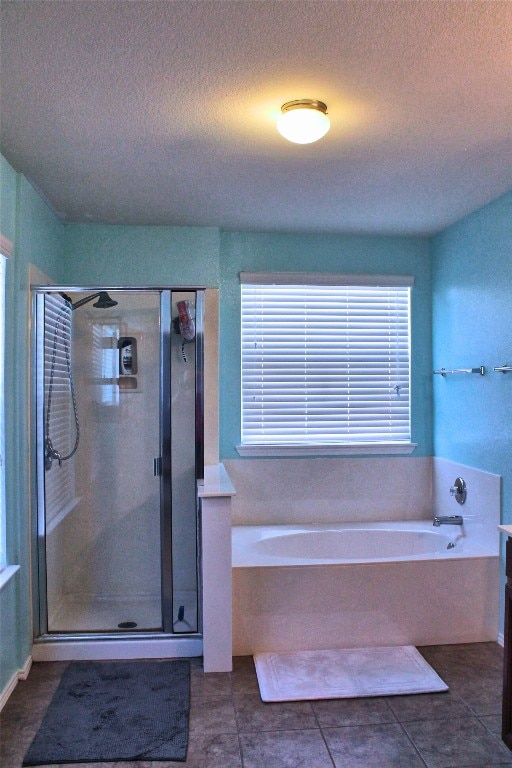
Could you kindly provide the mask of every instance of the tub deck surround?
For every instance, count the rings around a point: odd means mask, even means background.
[[[461,514],[464,519],[464,527],[474,541],[483,546],[493,549],[499,546],[499,535],[496,530],[500,522],[501,502],[501,476],[439,458],[433,458],[432,489],[432,507],[435,515],[454,515]],[[450,494],[449,490],[457,477],[462,477],[466,483],[467,493],[465,502],[461,505]]]
[[[232,670],[232,600],[231,499],[236,492],[223,465],[205,466],[204,480],[198,482],[198,495],[200,507],[201,557],[202,567],[202,614],[203,636],[203,663],[205,672],[227,672]]]
[[[331,460],[327,463],[275,460],[265,474],[263,466],[242,467],[238,461],[228,463],[238,490],[232,513],[236,525],[233,532],[233,654],[280,651],[355,648],[365,646],[454,644],[496,640],[498,635],[499,571],[499,526],[501,478],[445,460],[400,459]],[[469,489],[465,505],[459,505],[449,493],[456,477],[463,476]],[[463,526],[432,526],[434,516],[451,516],[459,514],[463,516]],[[339,557],[333,552],[334,542],[349,549]],[[314,531],[309,550],[306,533]],[[419,549],[410,549],[416,539]],[[397,535],[393,542],[390,526]]]
[[[212,465],[205,465],[204,470],[204,479],[198,481],[198,498],[232,497],[236,495],[236,491],[223,463]]]
[[[482,642],[498,638],[499,556],[470,558],[415,560],[343,564],[233,567],[233,654],[238,655],[268,652],[407,645],[426,645]]]
[[[225,467],[238,493],[231,504],[234,525],[275,524],[303,524],[351,521],[365,522],[395,519],[423,519],[430,516],[432,509],[432,457],[398,457],[342,458],[319,457],[315,458],[235,459],[225,461]],[[445,494],[449,500],[448,487]]]

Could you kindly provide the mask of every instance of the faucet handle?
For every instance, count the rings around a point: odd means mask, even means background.
[[[461,505],[465,503],[467,494],[467,487],[465,482],[462,477],[457,477],[454,482],[453,486],[450,487],[450,494],[455,497],[455,500]]]

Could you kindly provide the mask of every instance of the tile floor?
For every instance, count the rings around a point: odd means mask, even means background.
[[[187,762],[132,763],[132,768],[170,768],[175,765],[190,768],[426,768],[474,768],[512,766],[512,753],[500,740],[503,650],[495,643],[424,647],[419,650],[450,687],[447,693],[348,700],[328,700],[313,702],[261,703],[252,657],[235,657],[233,673],[203,675],[200,660],[192,660],[190,741]],[[66,663],[35,663],[27,680],[19,683],[0,716],[0,765],[4,768],[19,768],[24,754],[34,736]],[[94,763],[95,768],[115,765]]]

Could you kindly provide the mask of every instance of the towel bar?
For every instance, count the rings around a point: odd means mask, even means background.
[[[438,370],[433,371],[434,374],[439,374],[444,377],[448,374],[469,373],[477,373],[481,375],[485,374],[485,366],[480,366],[475,368],[457,369],[448,369],[442,368]]]

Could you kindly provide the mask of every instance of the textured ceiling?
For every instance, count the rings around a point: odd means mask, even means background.
[[[436,232],[512,187],[512,1],[504,1],[298,0],[92,0],[1,0],[1,151],[13,166],[28,177],[59,216],[66,221],[209,226],[246,230],[426,234]],[[283,102],[308,97],[326,101],[333,128],[321,142],[305,146],[291,145],[278,135],[274,123]]]

